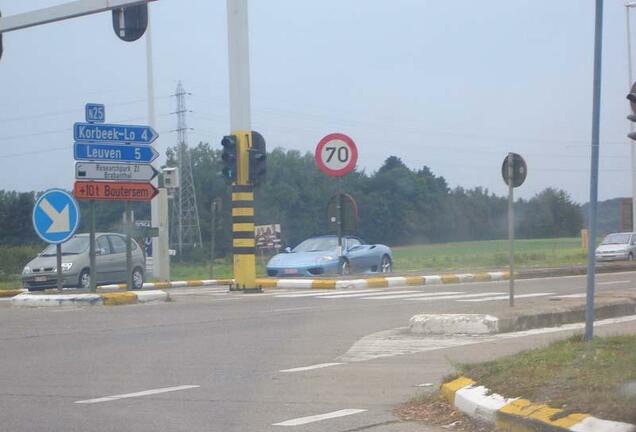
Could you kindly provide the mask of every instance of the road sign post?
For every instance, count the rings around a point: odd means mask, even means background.
[[[514,227],[514,188],[522,185],[526,178],[527,174],[527,166],[524,160],[520,155],[510,152],[505,158],[502,165],[502,176],[504,181],[508,186],[508,227],[509,249],[509,303],[510,307],[514,307],[514,303],[515,277],[514,273],[515,269],[514,243],[515,232]]]
[[[35,203],[32,215],[32,222],[37,235],[45,242],[56,245],[57,285],[58,290],[62,292],[63,286],[62,251],[61,245],[72,237],[75,233],[79,225],[80,217],[79,206],[73,197],[65,191],[58,189],[50,189],[40,196]]]
[[[338,274],[342,274],[344,266],[342,240],[343,235],[342,224],[343,215],[342,188],[341,182],[342,178],[353,170],[357,162],[358,154],[357,148],[353,140],[345,134],[339,133],[332,133],[320,140],[315,150],[315,159],[318,167],[325,175],[333,177],[337,177],[337,192],[338,196],[337,203],[338,253],[339,259]]]

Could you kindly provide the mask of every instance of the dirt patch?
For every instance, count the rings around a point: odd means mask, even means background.
[[[491,432],[495,430],[492,427],[477,423],[454,408],[436,394],[422,396],[414,399],[406,403],[395,409],[394,414],[404,421],[414,421],[443,428],[450,431],[467,432]]]

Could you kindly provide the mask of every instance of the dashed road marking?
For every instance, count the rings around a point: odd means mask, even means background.
[[[420,295],[419,297],[413,296],[412,298],[408,298],[405,300],[414,301],[425,301],[450,300],[455,300],[472,298],[479,297],[491,296],[495,295],[502,294],[501,292],[485,292],[487,293],[467,294],[451,295],[434,297],[429,295]]]
[[[106,402],[129,398],[140,397],[164,393],[183,390],[201,387],[198,385],[181,385],[183,386],[178,386],[154,389],[133,393],[115,395],[92,399],[85,400],[75,401],[76,404],[90,404]]]
[[[444,292],[426,293],[413,294],[395,295],[391,294],[393,293],[387,292],[381,293],[381,296],[369,297],[363,297],[363,299],[377,300],[394,299],[401,299],[422,297],[426,296],[435,297],[449,295],[462,294],[466,292],[449,291]]]
[[[629,280],[620,280],[618,281],[599,282],[597,282],[597,285],[611,285],[624,284],[628,284],[633,282]]]
[[[335,411],[323,414],[304,417],[289,420],[278,423],[273,424],[273,426],[297,426],[320,421],[341,417],[352,415],[360,413],[367,411],[366,409],[343,409],[341,410]]]
[[[343,364],[344,363],[338,362],[334,362],[332,363],[325,363],[312,365],[308,366],[289,369],[280,370],[279,372],[285,373],[289,373],[306,371],[318,369],[335,366]]]
[[[323,298],[332,299],[347,298],[351,298],[362,297],[371,298],[370,296],[382,295],[386,295],[390,292],[383,291],[379,292],[370,292],[372,293],[367,292],[363,293],[348,293],[327,295],[320,297]],[[392,291],[393,294],[417,293],[420,291],[408,290],[403,291]]]
[[[483,302],[490,301],[505,300],[509,299],[509,295],[503,295],[497,296],[482,298],[474,299],[463,299],[457,301],[464,302]],[[555,293],[534,293],[530,294],[523,294],[514,296],[515,299],[524,298],[540,297],[553,295]]]
[[[313,297],[319,297],[333,295],[336,293],[333,291],[328,292],[321,292],[315,293],[317,292],[304,293],[282,294],[276,295],[277,298],[290,298]],[[366,293],[377,292],[377,289],[367,289],[363,290],[350,290],[342,291],[343,293],[345,292],[349,294],[362,293]]]

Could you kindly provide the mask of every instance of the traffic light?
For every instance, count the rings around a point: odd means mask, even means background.
[[[266,161],[267,157],[266,150],[266,143],[264,137],[259,133],[255,131],[252,131],[252,138],[251,147],[249,151],[249,180],[255,186],[263,182],[266,174]]]
[[[634,83],[631,89],[629,95],[628,93],[627,98],[630,102],[632,113],[627,118],[632,122],[636,122],[636,83]],[[632,132],[628,134],[628,137],[633,140],[636,140],[636,132],[633,131],[634,129],[632,128]]]
[[[236,180],[237,176],[237,159],[238,141],[236,135],[223,136],[222,143],[223,148],[222,153],[222,159],[223,163],[222,176],[231,182]]]
[[[117,36],[122,40],[128,42],[132,42],[138,40],[146,31],[148,24],[148,8],[147,4],[141,4],[143,5],[131,6],[112,10],[113,28]]]

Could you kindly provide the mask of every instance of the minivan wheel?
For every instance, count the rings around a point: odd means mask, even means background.
[[[80,273],[79,280],[79,287],[83,289],[90,289],[91,283],[90,277],[90,273],[89,269],[85,269]]]
[[[139,268],[135,268],[132,275],[133,289],[138,290],[142,289],[143,287],[144,280],[143,271]]]

